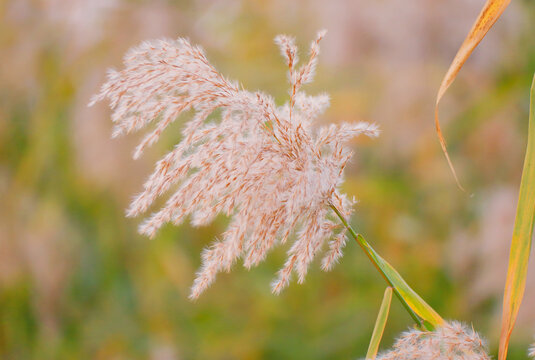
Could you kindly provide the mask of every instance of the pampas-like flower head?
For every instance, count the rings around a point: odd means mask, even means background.
[[[446,323],[432,332],[413,329],[402,334],[396,342],[391,350],[379,355],[375,360],[486,360],[490,360],[490,356],[487,354],[485,341],[472,329],[458,322],[455,321]]]
[[[108,72],[108,79],[91,103],[109,98],[115,125],[113,136],[136,131],[154,122],[155,126],[135,149],[134,158],[138,158],[145,148],[155,143],[164,129],[182,113],[191,109],[196,113],[184,126],[181,142],[156,164],[156,168],[144,186],[144,191],[135,198],[127,212],[128,216],[134,216],[147,211],[156,198],[173,188],[174,192],[163,207],[148,218],[140,227],[140,232],[151,237],[167,222],[180,223],[189,215],[193,225],[199,226],[211,222],[217,214],[222,213],[230,217],[228,228],[217,241],[202,253],[202,266],[195,279],[190,297],[197,298],[214,280],[218,271],[229,271],[238,258],[242,258],[245,267],[249,268],[258,264],[275,244],[286,242],[293,232],[297,238],[288,251],[288,259],[273,285],[273,291],[277,293],[288,284],[292,272],[296,272],[300,283],[304,281],[309,264],[327,239],[332,238],[321,266],[327,270],[338,260],[345,242],[345,234],[330,217],[328,205],[333,204],[346,216],[350,215],[352,202],[337,190],[343,179],[343,171],[352,154],[343,144],[358,134],[376,136],[378,131],[375,125],[366,123],[332,125],[315,129],[312,122],[329,106],[328,95],[309,96],[299,91],[302,85],[312,80],[319,52],[319,42],[325,33],[321,31],[312,43],[308,62],[297,69],[297,50],[293,38],[279,35],[276,39],[289,68],[290,100],[282,106],[276,106],[272,98],[262,93],[246,91],[224,77],[209,63],[203,51],[185,39],[149,41],[130,50],[124,58],[125,70]],[[218,120],[207,120],[218,108],[221,114]]]

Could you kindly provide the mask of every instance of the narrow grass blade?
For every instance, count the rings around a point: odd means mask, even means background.
[[[375,360],[384,331],[388,317],[393,293],[392,287],[387,287],[385,291],[384,295],[371,338],[366,356],[366,360]]]
[[[500,337],[499,360],[506,360],[509,341],[518,313],[519,309],[524,293],[527,274],[527,269],[531,246],[535,213],[535,75],[531,88],[529,122],[528,141],[519,194],[519,198],[515,223],[511,245],[507,277],[504,294],[501,335]]]
[[[435,110],[435,123],[436,129],[442,149],[459,188],[463,189],[460,183],[455,170],[448,153],[446,143],[441,130],[438,112],[439,104],[444,94],[455,79],[458,73],[475,48],[498,19],[509,4],[511,0],[488,0],[470,31],[458,51],[441,83],[436,99]]]

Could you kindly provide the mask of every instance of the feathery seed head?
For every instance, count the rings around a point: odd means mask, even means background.
[[[448,322],[431,332],[412,329],[402,334],[393,346],[393,349],[379,355],[376,360],[427,360],[431,359],[442,360],[490,360],[490,356],[486,353],[486,346],[485,342],[474,330],[459,322],[458,321]]]
[[[202,265],[193,284],[191,298],[197,298],[214,280],[219,271],[229,271],[239,257],[247,268],[259,264],[275,244],[285,242],[294,233],[296,238],[288,253],[288,260],[273,285],[273,290],[276,294],[287,285],[293,272],[297,273],[299,283],[303,282],[309,265],[326,240],[332,237],[321,266],[327,271],[341,257],[346,235],[331,219],[329,204],[333,204],[346,216],[350,215],[352,202],[337,190],[343,179],[343,171],[352,154],[343,144],[356,135],[378,136],[378,128],[373,124],[364,123],[335,125],[315,129],[311,124],[329,105],[328,95],[309,96],[299,90],[301,85],[312,80],[319,50],[319,43],[325,32],[320,32],[312,45],[308,62],[296,71],[297,49],[292,38],[279,35],[276,40],[290,70],[291,100],[283,106],[276,106],[272,98],[262,93],[246,91],[224,77],[209,63],[203,51],[185,39],[147,41],[129,51],[124,59],[124,70],[108,72],[108,79],[90,104],[107,98],[113,111],[114,136],[137,131],[154,122],[154,129],[148,133],[135,150],[134,158],[138,158],[147,147],[155,143],[164,129],[183,112],[193,109],[196,115],[184,125],[181,141],[157,163],[154,171],[144,185],[144,189],[131,203],[126,215],[133,216],[146,212],[157,198],[172,188],[174,192],[163,207],[151,215],[139,228],[140,233],[153,237],[161,226],[168,222],[179,225],[188,215],[193,225],[199,226],[211,222],[217,214],[222,213],[230,217],[230,224],[219,240],[202,253]],[[217,109],[222,110],[218,121],[206,120]]]

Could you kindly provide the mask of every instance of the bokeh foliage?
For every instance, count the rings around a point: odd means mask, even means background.
[[[443,160],[432,123],[433,98],[441,76],[482,4],[463,1],[414,1],[417,11],[400,13],[395,0],[372,4],[368,1],[268,1],[160,1],[0,1],[0,324],[0,357],[8,359],[146,359],[308,359],[364,357],[384,289],[384,283],[355,244],[349,243],[341,263],[329,274],[313,267],[304,285],[293,284],[280,296],[271,296],[269,284],[284,260],[286,249],[279,249],[263,264],[249,273],[238,265],[233,273],[221,275],[215,285],[194,304],[186,299],[203,248],[226,227],[224,217],[205,229],[167,226],[154,241],[136,234],[139,219],[124,219],[124,209],[150,171],[153,162],[174,144],[179,124],[168,131],[163,142],[138,163],[129,158],[136,139],[110,140],[109,113],[104,106],[87,110],[86,105],[110,66],[119,66],[122,53],[145,38],[185,35],[202,44],[219,69],[251,89],[262,88],[283,102],[286,98],[285,69],[271,38],[279,32],[293,33],[303,45],[318,28],[328,27],[315,85],[306,90],[330,92],[333,101],[324,121],[363,119],[378,122],[383,130],[380,140],[355,143],[356,157],[348,170],[344,190],[360,199],[352,224],[443,317],[469,321],[493,342],[492,351],[497,352],[501,300],[511,231],[526,139],[529,85],[535,66],[534,34],[535,8],[531,1],[514,3],[469,62],[443,105],[444,129],[455,165],[471,197],[458,191]],[[526,298],[508,358],[522,360],[535,328],[535,282],[530,269]],[[412,323],[402,307],[394,300],[382,346],[390,345],[394,336]],[[405,57],[404,48],[416,49],[417,57]],[[381,23],[391,18],[399,19],[385,27]],[[458,29],[458,39],[452,38],[450,28]]]

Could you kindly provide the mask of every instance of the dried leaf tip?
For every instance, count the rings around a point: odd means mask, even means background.
[[[352,203],[339,190],[345,166],[352,154],[345,145],[350,138],[360,135],[378,136],[378,126],[367,123],[345,124],[316,127],[313,122],[329,105],[328,95],[310,96],[300,91],[301,85],[312,80],[319,52],[319,42],[325,32],[320,32],[312,45],[308,61],[298,70],[294,70],[298,60],[294,39],[287,36],[279,36],[275,39],[290,69],[290,101],[278,107],[271,97],[263,93],[246,91],[235,82],[227,79],[210,64],[203,51],[185,39],[149,41],[130,50],[124,59],[124,70],[108,72],[108,80],[93,101],[108,99],[113,110],[112,119],[115,124],[114,135],[120,135],[140,130],[152,123],[156,123],[136,149],[134,157],[139,157],[145,148],[155,143],[168,125],[190,108],[195,115],[183,125],[181,141],[157,163],[154,171],[128,209],[127,216],[136,216],[147,211],[156,199],[173,188],[174,192],[163,207],[155,212],[140,226],[139,231],[151,237],[167,222],[179,224],[187,218],[196,226],[208,224],[219,214],[229,215],[230,223],[221,237],[202,253],[202,265],[193,284],[190,298],[197,298],[215,279],[218,272],[228,271],[239,258],[247,269],[260,263],[275,245],[294,239],[288,253],[288,259],[273,285],[273,292],[278,293],[288,284],[292,273],[297,274],[298,282],[303,282],[309,265],[328,239],[332,237],[321,266],[327,271],[340,258],[345,241],[345,233],[334,219],[328,204],[333,203],[346,216],[350,216]],[[218,119],[209,118],[217,109]]]

